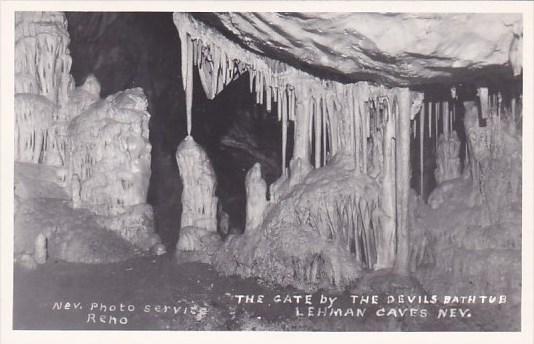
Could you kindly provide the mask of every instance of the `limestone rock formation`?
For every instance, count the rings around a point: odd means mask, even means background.
[[[80,207],[85,207],[100,215],[110,216],[124,214],[130,207],[145,203],[150,173],[150,154],[151,146],[148,140],[148,121],[150,116],[146,110],[147,102],[142,90],[138,88],[119,92],[95,103],[84,112],[71,121],[69,128],[69,135],[71,139],[71,179],[75,180],[79,179],[80,187],[73,187],[73,199],[79,196],[80,200]]]
[[[55,12],[17,12],[15,20],[16,29],[15,62],[15,160],[24,162],[43,163],[56,166],[66,166],[66,154],[67,146],[66,123],[70,118],[71,114],[61,110],[68,100],[68,96],[74,87],[74,82],[70,72],[72,61],[67,47],[69,43],[66,20],[63,13]]]
[[[75,262],[93,263],[123,260],[141,252],[147,252],[160,241],[153,228],[151,207],[145,203],[150,173],[150,145],[148,141],[148,122],[147,101],[141,89],[133,89],[119,92],[101,101],[99,81],[91,74],[80,87],[75,88],[73,79],[70,73],[71,59],[68,48],[69,38],[65,14],[56,12],[16,12],[15,79],[15,158],[16,162],[15,255],[22,264],[31,268],[46,262],[47,257]]]

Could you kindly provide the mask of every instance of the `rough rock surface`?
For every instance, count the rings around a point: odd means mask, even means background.
[[[360,80],[375,80],[386,84],[409,85],[432,82],[448,79],[460,79],[466,76],[482,75],[488,71],[512,74],[512,68],[520,70],[521,62],[517,52],[521,47],[522,33],[522,20],[519,14],[462,14],[340,13],[269,13],[232,12],[228,13],[201,13],[194,16],[214,26],[240,44],[263,55],[305,68],[318,74],[326,74],[354,82]]]
[[[98,217],[86,209],[72,209],[69,195],[64,185],[57,177],[60,168],[40,164],[24,163],[15,163],[15,185],[14,246],[15,260],[25,266],[31,268],[36,268],[34,257],[43,255],[35,245],[39,238],[46,238],[46,255],[48,259],[59,259],[71,262],[92,263],[101,263],[121,261],[135,256],[140,250],[130,243],[98,223]]]

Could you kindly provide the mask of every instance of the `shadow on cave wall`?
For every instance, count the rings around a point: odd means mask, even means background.
[[[77,85],[81,85],[89,74],[94,74],[101,83],[101,98],[124,89],[142,87],[148,99],[148,110],[151,114],[150,127],[150,141],[152,145],[152,171],[147,201],[153,206],[156,230],[170,249],[173,249],[177,240],[180,221],[182,186],[175,157],[176,148],[185,136],[185,96],[182,87],[180,63],[180,40],[171,13],[92,13],[66,12],[71,42],[69,46],[73,62],[71,70]],[[230,225],[238,232],[243,231],[245,215],[245,196],[244,179],[247,171],[257,161],[261,162],[264,177],[269,184],[280,175],[280,127],[275,115],[268,115],[263,107],[256,105],[248,89],[248,75],[244,76],[230,85],[212,101],[208,101],[201,88],[197,73],[195,82],[193,114],[193,136],[206,150],[211,160],[218,179],[217,193],[223,208],[230,216]]]

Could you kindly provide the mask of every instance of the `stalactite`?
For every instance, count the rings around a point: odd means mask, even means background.
[[[412,132],[413,136],[413,140],[416,140],[417,136],[416,133],[417,135],[417,120],[414,119],[413,122],[413,128]]]
[[[327,134],[326,115],[327,117],[326,111],[326,107],[325,100],[323,97],[321,100],[321,113],[322,133],[321,137],[322,139],[322,146],[323,157],[322,166],[326,165],[327,159]]]
[[[437,148],[439,139],[439,128],[438,123],[439,125],[440,112],[440,108],[439,103],[437,103],[434,109],[435,113],[435,117],[436,117],[434,122],[435,124],[435,136],[434,134],[435,149],[437,152]]]
[[[452,105],[452,112],[451,127],[451,131],[454,130],[454,124],[456,121],[456,107],[454,102],[450,105]]]
[[[321,129],[322,127],[320,122],[321,118],[320,114],[319,105],[320,99],[316,99],[314,102],[314,129],[315,133],[314,141],[315,145],[314,149],[315,153],[315,168],[319,168],[321,165]]]
[[[249,70],[249,92],[252,93],[254,89],[253,90],[254,80],[254,72],[253,70]]]
[[[266,109],[269,113],[271,111],[272,93],[272,88],[271,86],[267,86],[266,91]]]
[[[292,88],[288,91],[290,92],[289,111],[289,118],[291,121],[295,121],[295,94],[293,89]]]
[[[192,127],[192,113],[193,91],[193,52],[191,47],[192,43],[190,39],[186,39],[186,44],[187,48],[186,53],[187,58],[186,63],[186,79],[187,79],[185,91],[186,97],[186,105],[187,127],[187,135],[190,136]]]
[[[443,101],[441,104],[441,108],[443,123],[443,134],[446,138],[449,137],[449,106],[448,101]]]
[[[484,119],[488,118],[488,88],[484,87],[480,87],[479,89],[478,87],[478,95],[480,100],[481,116]]]
[[[363,173],[367,175],[367,159],[368,161],[367,152],[367,131],[368,111],[368,107],[364,105],[364,112],[362,118],[362,157],[363,165],[362,163]]]
[[[286,176],[286,163],[287,141],[287,114],[286,107],[283,100],[287,98],[281,96],[281,100],[279,97],[279,103],[283,104],[282,105],[282,116],[281,114],[282,120],[282,175]]]
[[[511,100],[511,111],[513,123],[515,124],[516,120],[516,99],[514,96]]]
[[[281,121],[282,119],[282,97],[281,93],[280,88],[278,88],[276,89],[277,95],[277,112],[278,120]]]
[[[432,118],[434,114],[435,114],[434,109],[430,108],[428,114],[428,126],[429,138],[432,138]]]
[[[423,104],[420,114],[420,131],[419,136],[420,134],[419,143],[419,159],[420,179],[420,192],[421,198],[424,198],[424,142],[425,122],[426,106]],[[429,110],[432,106],[432,103],[427,103]]]

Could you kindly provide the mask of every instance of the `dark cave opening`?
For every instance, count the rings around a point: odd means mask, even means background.
[[[230,231],[236,233],[242,233],[244,229],[246,200],[245,189],[245,177],[250,168],[258,161],[261,165],[263,177],[269,185],[281,175],[281,125],[277,120],[276,109],[270,113],[262,106],[255,103],[253,94],[249,92],[249,77],[248,73],[235,80],[211,101],[207,99],[200,85],[200,79],[196,70],[194,76],[195,89],[193,98],[192,135],[195,139],[206,151],[214,168],[217,179],[217,185],[216,194],[220,202],[220,209],[229,215],[230,221]]]

